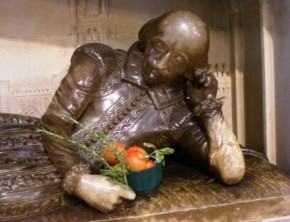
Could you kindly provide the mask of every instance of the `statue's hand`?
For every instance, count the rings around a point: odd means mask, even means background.
[[[206,69],[197,69],[192,79],[187,81],[186,86],[186,90],[187,98],[191,105],[194,107],[199,104],[203,101],[207,99],[211,99],[216,97],[218,87],[218,83],[214,75]]]
[[[106,213],[114,209],[115,206],[121,203],[123,199],[127,199],[131,200],[135,199],[135,193],[127,188],[120,185],[111,180],[107,177],[100,175],[95,175],[85,174],[81,176],[79,181],[75,187],[73,192],[76,196],[80,198],[93,207],[101,211],[102,212]]]

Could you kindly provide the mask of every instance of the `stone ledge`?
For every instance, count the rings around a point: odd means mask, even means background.
[[[290,177],[278,168],[264,160],[253,157],[246,157],[247,172],[244,179],[237,186],[226,186],[214,180],[206,173],[200,171],[191,166],[188,166],[176,161],[168,161],[167,165],[164,170],[164,178],[163,182],[155,192],[142,196],[138,196],[134,202],[127,201],[114,211],[109,214],[102,214],[82,203],[74,204],[56,211],[27,219],[19,220],[20,222],[28,221],[32,222],[49,221],[114,221],[183,221],[259,221],[290,216]]]

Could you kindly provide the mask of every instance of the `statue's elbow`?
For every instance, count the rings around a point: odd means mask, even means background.
[[[233,169],[227,171],[227,170],[223,172],[219,175],[221,181],[225,184],[230,185],[234,185],[238,183],[242,180],[244,176],[246,171],[245,164],[241,164],[241,165],[236,167]]]
[[[244,157],[240,149],[231,147],[232,146],[226,146],[226,150],[221,149],[211,155],[210,162],[211,169],[213,173],[219,180],[225,184],[229,185],[233,185],[239,183],[243,178],[245,174],[246,170],[245,162]]]

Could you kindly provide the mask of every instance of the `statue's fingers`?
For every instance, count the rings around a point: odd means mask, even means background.
[[[200,83],[205,83],[205,82],[207,78],[206,72],[205,74],[204,72],[202,76],[201,74]]]
[[[124,198],[125,199],[134,200],[136,196],[136,194],[131,190],[126,188],[122,188],[124,189],[120,190],[120,197]]]
[[[204,86],[206,87],[210,87],[212,84],[211,77],[208,75],[207,75],[204,82]]]

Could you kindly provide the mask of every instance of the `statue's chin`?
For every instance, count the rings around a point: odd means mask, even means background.
[[[153,87],[159,85],[160,83],[159,79],[157,75],[151,72],[149,74],[147,73],[148,74],[143,74],[143,79],[146,85],[150,86],[148,87]]]

